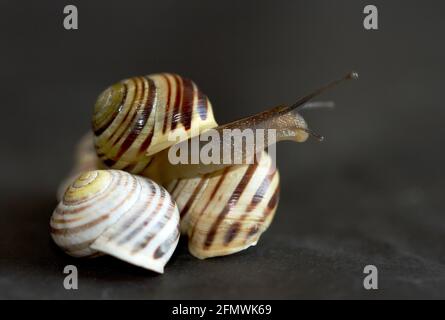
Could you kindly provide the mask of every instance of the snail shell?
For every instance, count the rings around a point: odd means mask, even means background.
[[[175,169],[166,165],[168,160],[160,154],[175,143],[169,138],[169,134],[182,134],[183,139],[192,137],[208,129],[217,127],[210,102],[192,81],[173,74],[154,74],[146,77],[136,77],[121,81],[107,89],[100,95],[96,103],[93,118],[93,128],[95,135],[95,146],[99,157],[107,166],[143,175],[160,182]],[[258,163],[253,165],[233,166],[207,174],[179,179],[165,185],[180,209],[181,215],[181,232],[189,236],[189,250],[195,257],[202,258],[225,255],[237,252],[256,244],[260,236],[267,228],[273,219],[278,201],[278,193],[279,175],[266,152],[263,152]]]
[[[189,251],[195,256],[202,259],[210,257],[226,255],[241,251],[256,244],[262,234],[269,226],[274,216],[278,204],[279,194],[279,174],[267,153],[263,152],[260,158],[256,163],[251,165],[231,166],[221,171],[190,179],[183,179],[171,182],[167,189],[176,201],[180,211],[181,221],[181,232],[189,236]]]
[[[127,79],[113,85],[100,94],[95,105],[92,120],[97,154],[104,164],[110,168],[124,170],[136,174],[143,174],[150,164],[153,155],[175,143],[169,135],[174,134],[185,139],[202,131],[216,126],[210,101],[198,88],[192,81],[174,74],[163,73]]]
[[[105,253],[141,267],[162,273],[165,265],[171,256],[179,240],[179,213],[175,203],[164,189],[149,179],[138,177],[122,171],[114,170],[97,170],[81,174],[67,189],[62,200],[54,211],[50,221],[51,235],[57,245],[70,255],[76,257],[96,256]]]

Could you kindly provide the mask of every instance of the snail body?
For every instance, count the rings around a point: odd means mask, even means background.
[[[164,188],[148,179],[132,175],[124,171],[112,170],[96,170],[81,174],[67,189],[62,200],[54,211],[50,221],[51,235],[56,244],[68,254],[75,257],[91,257],[105,253],[139,266],[161,273],[165,265],[174,251],[179,239],[179,213],[176,205]]]

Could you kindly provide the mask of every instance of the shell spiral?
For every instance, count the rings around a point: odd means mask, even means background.
[[[182,140],[197,134],[201,131],[216,126],[211,105],[208,99],[191,80],[179,76],[175,74],[162,73],[130,78],[113,85],[101,93],[96,102],[93,115],[93,129],[97,154],[104,164],[110,168],[124,170],[136,174],[143,174],[150,164],[153,155],[177,142],[168,135],[173,134]]]
[[[71,256],[80,257],[95,256],[105,253],[141,267],[162,273],[165,265],[170,258],[179,240],[179,213],[177,207],[166,190],[147,178],[140,177],[118,170],[96,170],[81,174],[67,189],[62,200],[56,208],[50,220],[50,231],[55,243]]]
[[[70,173],[62,182],[59,187],[57,191],[57,200],[61,201],[65,192],[69,186],[81,173],[89,171],[97,170],[103,168],[103,166],[97,156],[94,146],[94,137],[92,132],[88,132],[81,138],[77,145],[75,149],[74,165]]]

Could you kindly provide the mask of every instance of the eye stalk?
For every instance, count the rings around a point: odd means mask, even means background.
[[[298,111],[312,99],[342,83],[348,80],[358,80],[358,72],[349,72],[348,74],[323,86],[304,96],[291,105],[289,106],[278,106],[252,116],[218,127],[218,128],[247,129],[275,129],[277,133],[277,141],[292,140],[298,142],[305,142],[310,135],[320,141],[324,140],[323,136],[309,129],[305,121]]]
[[[295,115],[296,116],[302,117],[294,110],[303,109],[306,104],[315,97],[336,86],[348,80],[358,80],[359,77],[357,72],[353,71],[347,74],[341,78],[333,81],[319,88],[303,97],[299,99],[293,104],[287,107],[284,107],[279,111],[280,115],[291,113],[293,110]],[[295,130],[299,130],[304,131],[309,135],[315,138],[320,141],[324,140],[323,136],[307,128],[301,127],[302,128],[295,127]]]
[[[358,76],[359,77],[357,72],[352,71],[347,74],[341,78],[340,78],[329,83],[321,87],[301,98],[296,101],[295,103],[283,110],[285,112],[290,110],[299,108],[312,99],[317,96],[347,80],[358,80]]]
[[[245,150],[240,150],[232,142],[226,143],[223,138],[216,142],[217,146],[220,150],[228,150],[233,154],[237,154],[242,163],[248,163],[246,159],[253,159],[256,153],[265,149],[272,144],[281,141],[286,141],[305,142],[310,135],[320,141],[324,140],[323,136],[309,129],[305,121],[297,111],[308,102],[315,97],[347,80],[354,80],[359,78],[357,72],[350,72],[341,78],[331,82],[319,88],[299,99],[293,104],[289,106],[283,105],[274,107],[265,111],[219,126],[212,130],[216,130],[218,136],[222,138],[226,129],[243,131],[248,130],[255,132],[262,130],[265,134],[264,138],[260,139],[263,143],[257,145],[257,140],[253,141],[254,146]],[[170,150],[186,149],[189,150],[191,145],[198,145],[199,153],[206,144],[201,141],[201,138],[205,131],[200,134],[175,144],[156,155],[152,162],[147,175],[164,184],[172,180],[180,178],[187,178],[202,175],[220,170],[233,164],[224,162],[223,153],[219,155],[220,158],[218,164],[205,164],[200,162],[193,164],[171,164],[168,160],[168,154]],[[266,133],[271,129],[276,131],[276,139],[269,140]]]

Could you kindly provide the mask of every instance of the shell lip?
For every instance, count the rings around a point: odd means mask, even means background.
[[[164,273],[164,267],[162,262],[160,260],[159,262],[151,261],[150,265],[147,264],[147,260],[138,259],[126,252],[122,250],[118,250],[117,248],[114,248],[108,244],[106,245],[102,245],[95,242],[89,246],[90,248],[109,255],[136,266],[152,271],[162,274]]]

